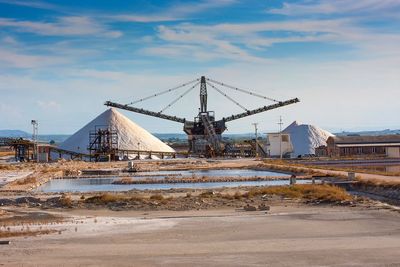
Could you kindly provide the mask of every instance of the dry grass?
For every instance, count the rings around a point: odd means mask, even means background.
[[[23,179],[17,180],[15,183],[18,185],[36,184],[38,182],[36,178],[37,177],[32,176],[28,176],[30,177],[27,177]]]
[[[325,174],[311,169],[311,167],[307,167],[303,165],[289,163],[282,160],[264,160],[264,164],[263,164],[259,167],[263,167],[268,169],[272,171],[278,171],[291,173],[298,174],[303,173],[301,174],[312,175],[316,175],[325,176]]]
[[[99,204],[106,204],[120,201],[125,200],[127,200],[127,198],[125,197],[113,194],[106,193],[104,194],[99,195],[91,197],[90,197],[86,199],[85,200],[86,203]]]
[[[259,195],[275,195],[280,196],[285,198],[298,199],[302,199],[314,201],[325,201],[329,202],[348,201],[352,200],[352,196],[348,194],[345,190],[336,186],[328,185],[294,185],[292,186],[278,186],[259,188],[250,190],[250,191],[244,195],[249,198]]]
[[[15,170],[17,169],[15,165],[5,164],[0,164],[0,170]]]
[[[73,206],[73,202],[70,196],[64,196],[60,198],[60,203],[63,207],[72,208]]]
[[[131,201],[144,201],[145,198],[138,195],[128,196],[112,194],[108,193],[104,193],[104,194],[94,196],[86,198],[83,202],[88,203],[100,205],[105,205],[111,203],[119,202],[124,201],[128,202]],[[163,199],[164,199],[162,195],[153,195],[153,199],[157,199],[161,198],[159,196]]]
[[[164,196],[160,194],[154,194],[156,195],[151,195],[150,198],[150,200],[156,200],[160,201],[164,200]]]
[[[49,234],[54,233],[59,231],[55,230],[36,230],[34,231],[30,230],[26,230],[24,231],[0,231],[0,238],[18,237],[23,236],[35,236]]]
[[[46,165],[39,171],[43,174],[50,174],[58,172],[62,172],[64,175],[64,173],[63,169],[57,166],[50,166]]]
[[[343,189],[339,187],[330,185],[293,185],[291,186],[273,186],[267,187],[255,188],[243,193],[237,191],[233,194],[226,194],[216,193],[209,191],[204,192],[199,195],[199,198],[223,198],[223,199],[240,201],[244,198],[248,199],[252,199],[261,195],[266,195],[273,196],[271,195],[279,196],[283,198],[296,199],[300,199],[309,201],[330,202],[332,203],[337,202],[341,202],[350,201],[354,198]]]
[[[135,201],[142,202],[144,199],[144,197],[137,195],[133,195],[135,196],[130,196],[129,199],[129,201]]]
[[[234,196],[233,194],[234,199],[239,200],[243,198],[241,197],[243,197],[241,193],[237,191],[238,192],[235,192]]]
[[[207,192],[203,192],[199,194],[199,198],[211,198],[216,194],[212,191],[205,191]]]

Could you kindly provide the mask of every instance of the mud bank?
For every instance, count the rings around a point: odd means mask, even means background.
[[[348,191],[352,191],[357,193],[357,194],[366,196],[370,198],[389,203],[395,205],[400,205],[400,185],[377,185],[366,183],[356,183],[352,185],[351,185]]]

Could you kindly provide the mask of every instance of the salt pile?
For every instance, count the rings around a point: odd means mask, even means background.
[[[102,128],[107,128],[116,129],[118,136],[118,148],[122,150],[138,150],[147,151],[170,152],[175,152],[171,147],[167,145],[147,131],[113,108],[110,108],[101,114],[75,133],[61,144],[59,148],[69,151],[86,154],[89,154],[88,148],[89,144],[89,133],[95,130],[96,126]]]
[[[285,129],[282,131],[285,133],[289,133],[294,150],[293,157],[298,157],[299,155],[303,156],[304,155],[315,154],[315,148],[320,147],[318,146],[326,145],[326,142],[329,137],[334,135],[329,132],[322,129],[314,125],[300,124],[296,121],[295,121]]]

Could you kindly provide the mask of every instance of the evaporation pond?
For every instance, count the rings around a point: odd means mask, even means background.
[[[63,179],[56,179],[52,180],[38,188],[37,191],[48,192],[81,192],[104,191],[126,191],[134,189],[141,190],[154,190],[161,189],[184,188],[210,188],[227,187],[250,186],[275,185],[284,185],[290,183],[287,179],[268,181],[249,181],[227,182],[213,182],[191,183],[181,183],[161,184],[157,183],[151,184],[111,184],[115,181],[120,179],[122,177],[107,177],[101,178],[97,177],[95,178]],[[131,178],[138,179],[150,178],[161,179],[168,176],[185,177],[191,176],[200,177],[204,176],[217,177],[231,176],[242,177],[265,177],[265,176],[286,178],[290,175],[286,174],[262,170],[240,169],[229,169],[225,170],[202,170],[180,171],[140,172],[142,173],[137,173]],[[298,183],[307,183],[310,181],[304,180],[298,180]]]

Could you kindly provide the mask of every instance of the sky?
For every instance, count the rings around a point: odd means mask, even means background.
[[[143,0],[131,1],[83,0],[78,2],[63,0],[54,1],[0,0],[0,129],[19,129],[31,132],[31,119],[39,121],[39,134],[72,134],[106,109],[104,102],[108,100],[126,104],[203,76],[282,101],[296,97],[300,99],[299,103],[228,123],[228,133],[244,133],[253,131],[253,123],[257,122],[260,133],[279,130],[278,120],[281,115],[284,127],[294,121],[316,125],[333,132],[400,128],[399,104],[400,92],[400,0],[303,0],[291,1],[269,0],[243,0],[159,1]],[[182,133],[182,124],[125,111],[121,112],[152,133]],[[195,88],[163,112],[192,120],[199,110],[199,89]],[[244,111],[213,88],[208,87],[209,109],[215,111],[217,119]],[[265,99],[258,98],[219,86],[218,88],[248,110],[274,103]],[[183,88],[134,105],[158,112],[186,92]]]

